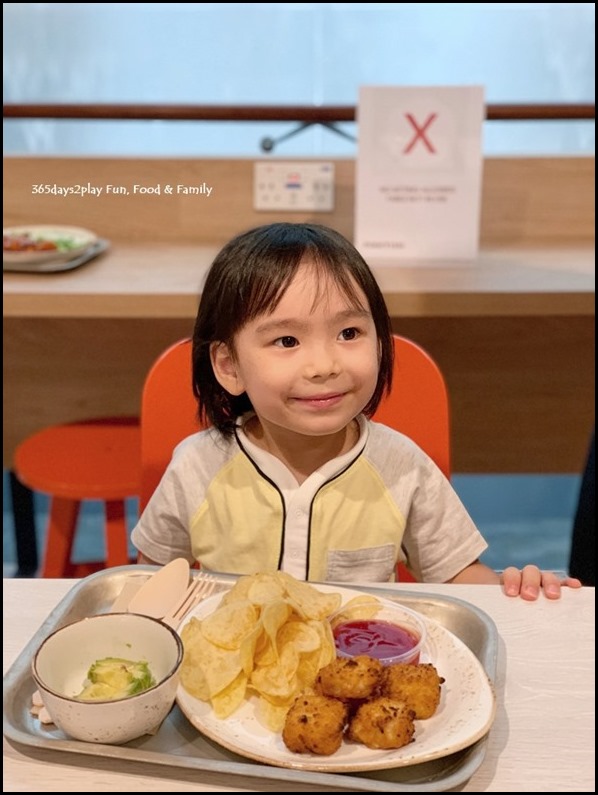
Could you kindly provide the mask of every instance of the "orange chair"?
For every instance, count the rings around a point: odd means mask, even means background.
[[[423,450],[429,455],[446,477],[450,479],[450,431],[448,394],[443,376],[438,366],[425,350],[409,339],[394,334],[395,354],[393,372],[393,383],[391,393],[382,400],[372,419],[401,432],[412,439]]]
[[[45,577],[81,577],[105,567],[129,564],[128,535],[125,518],[125,498],[139,495],[141,479],[139,419],[132,417],[108,417],[47,427],[30,436],[17,447],[14,460],[14,472],[19,481],[27,487],[50,495],[50,514],[41,574]],[[87,499],[103,500],[105,504],[105,559],[75,564],[71,559],[81,501]]]
[[[140,513],[144,510],[171,459],[174,448],[183,439],[201,429],[197,415],[198,407],[192,388],[191,340],[185,339],[172,345],[161,354],[151,367],[143,385],[141,404],[141,474]]]
[[[166,350],[151,367],[143,388],[141,412],[141,490],[140,509],[144,508],[157,486],[170,460],[174,446],[185,437],[200,429],[197,417],[197,405],[192,393],[191,352],[191,340],[181,340]],[[392,392],[381,403],[373,419],[403,432],[427,452],[446,476],[450,477],[450,452],[448,395],[442,375],[437,365],[423,349],[408,339],[394,335],[395,355]],[[414,581],[413,575],[399,563],[399,581]]]

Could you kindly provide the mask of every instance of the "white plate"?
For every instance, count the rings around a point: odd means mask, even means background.
[[[84,251],[73,258],[66,261],[58,260],[45,261],[35,263],[11,262],[3,261],[3,273],[12,273],[51,274],[73,270],[91,261],[106,251],[109,247],[108,241],[104,239],[97,239],[95,243],[86,248]]]
[[[59,249],[36,251],[3,251],[3,262],[10,264],[37,264],[47,262],[66,262],[78,256],[96,242],[97,237],[93,232],[79,227],[44,225],[23,226],[3,228],[3,235],[27,235],[35,240],[45,240],[56,241],[65,240],[69,242],[69,248],[64,250]]]
[[[348,772],[373,770],[414,765],[447,756],[471,745],[487,733],[494,719],[496,707],[494,691],[480,662],[464,643],[435,621],[425,617],[428,635],[420,661],[433,663],[446,681],[442,686],[440,705],[431,719],[416,721],[415,741],[404,748],[386,751],[369,749],[362,745],[344,741],[339,751],[328,757],[291,753],[283,743],[282,736],[263,727],[256,718],[253,697],[225,721],[216,718],[209,703],[193,698],[180,684],[177,693],[177,703],[189,721],[203,734],[228,749],[248,758],[267,764],[288,768],[328,772]],[[203,618],[214,611],[220,603],[222,593],[203,601],[186,619],[183,625],[192,617]],[[344,602],[362,593],[344,588],[318,584],[320,591],[341,593]]]

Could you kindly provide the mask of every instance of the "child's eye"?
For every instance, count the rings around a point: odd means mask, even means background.
[[[359,335],[359,330],[354,327],[348,327],[350,328],[343,329],[340,334],[341,339],[346,341],[350,341],[356,339]]]
[[[274,345],[285,348],[291,348],[295,347],[298,343],[298,341],[295,337],[291,336],[284,336],[279,338],[274,341]]]

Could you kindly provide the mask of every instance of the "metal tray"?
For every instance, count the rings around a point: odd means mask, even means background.
[[[315,785],[329,791],[411,792],[441,792],[462,785],[481,764],[485,755],[487,735],[468,748],[442,758],[413,766],[360,773],[340,774],[313,772],[268,766],[249,760],[231,752],[199,734],[175,705],[169,716],[154,736],[148,735],[121,746],[86,743],[69,739],[55,726],[44,726],[28,712],[35,686],[30,673],[31,658],[42,640],[56,628],[86,616],[108,611],[129,578],[147,569],[149,575],[154,567],[124,566],[102,571],[81,580],[53,610],[4,677],[4,734],[10,741],[34,748],[135,761],[279,781],[294,782],[299,785]],[[437,621],[462,640],[478,658],[492,683],[495,679],[498,635],[495,624],[488,615],[473,605],[456,598],[375,587],[354,587],[360,590],[402,603]],[[235,578],[218,575],[220,591],[229,590]]]

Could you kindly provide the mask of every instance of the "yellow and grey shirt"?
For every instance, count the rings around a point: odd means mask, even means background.
[[[431,582],[445,582],[479,557],[487,546],[452,487],[434,463],[407,437],[385,426],[360,417],[360,438],[351,451],[325,464],[300,484],[280,460],[252,444],[239,425],[233,438],[225,439],[213,428],[191,436],[178,446],[167,471],[132,534],[133,543],[147,558],[163,564],[179,555],[210,570],[235,574],[281,569],[303,580],[346,582],[385,582],[393,579],[397,561],[406,561],[418,579]]]

